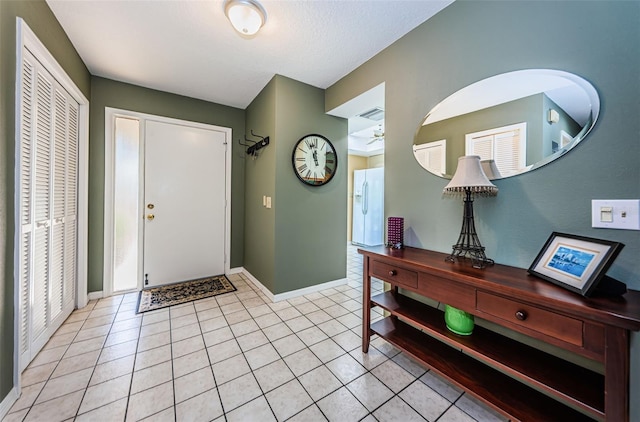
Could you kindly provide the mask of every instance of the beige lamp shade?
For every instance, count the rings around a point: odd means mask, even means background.
[[[492,158],[487,160],[481,160],[481,165],[484,172],[488,179],[491,180],[501,178],[502,176],[494,160]]]
[[[448,195],[464,194],[467,190],[477,195],[486,196],[492,196],[497,195],[498,189],[495,185],[491,183],[483,171],[479,156],[474,155],[462,156],[458,158],[458,165],[455,173],[448,185],[443,189],[443,194]]]

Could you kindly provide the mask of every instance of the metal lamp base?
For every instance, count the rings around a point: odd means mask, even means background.
[[[459,258],[470,259],[474,268],[483,268],[488,265],[493,265],[494,261],[486,257],[483,247],[480,242],[475,229],[473,210],[473,200],[471,194],[471,190],[465,190],[466,195],[464,201],[464,211],[462,227],[457,243],[453,247],[452,253],[444,260],[451,262],[455,262]]]
[[[489,265],[493,265],[495,263],[494,260],[487,258],[484,252],[484,247],[471,247],[464,245],[454,245],[452,253],[445,259],[446,261],[453,262],[460,258],[467,259],[471,260],[472,266],[475,268],[483,268]]]

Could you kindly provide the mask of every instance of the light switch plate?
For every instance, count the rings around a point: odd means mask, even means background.
[[[592,228],[622,229],[627,230],[640,230],[640,200],[593,200],[592,201]]]

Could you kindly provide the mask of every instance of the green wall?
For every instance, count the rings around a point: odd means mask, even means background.
[[[532,165],[541,161],[552,154],[552,140],[559,142],[561,129],[575,137],[581,128],[570,116],[544,94],[540,93],[476,111],[431,123],[420,127],[414,140],[415,145],[446,139],[447,158],[446,165],[447,173],[450,177],[456,172],[458,157],[465,155],[466,147],[466,134],[525,122],[527,124],[526,165]],[[557,110],[560,117],[559,123],[549,124],[547,120],[547,113],[550,108]]]
[[[258,158],[247,163],[245,187],[246,219],[244,267],[274,294],[282,293],[344,278],[346,274],[346,257],[347,131],[347,120],[326,115],[324,111],[324,91],[282,76],[275,76],[247,109],[247,134],[252,129],[258,134],[270,136],[270,145],[262,150]],[[324,135],[333,143],[338,155],[338,171],[328,184],[317,187],[305,186],[294,174],[291,163],[293,147],[302,136],[313,133]],[[262,206],[262,195],[272,196],[272,208],[268,209]]]
[[[244,199],[244,154],[237,141],[244,133],[244,110],[110,80],[98,77],[91,77],[89,169],[89,281],[88,292],[101,291],[103,283],[103,268],[104,238],[103,234],[104,214],[104,163],[105,129],[105,107],[109,107],[232,128],[232,145],[231,208],[231,268],[242,266],[243,261]]]
[[[251,135],[251,131],[262,136],[269,136],[270,144],[259,151],[259,155],[254,158],[248,157],[245,168],[245,197],[244,268],[261,282],[271,292],[275,292],[275,212],[277,208],[275,171],[276,165],[276,150],[279,138],[276,133],[276,103],[277,77],[274,77],[256,97],[246,110],[246,125],[245,132]],[[263,196],[272,196],[272,208],[268,209],[263,206]],[[248,139],[256,139],[248,135]]]
[[[277,131],[279,143],[276,152],[276,227],[275,252],[277,286],[274,293],[286,292],[346,277],[347,178],[348,134],[347,120],[324,114],[324,90],[283,77],[277,77],[278,92],[276,106]],[[295,175],[291,164],[294,145],[303,136],[315,133],[327,137],[335,147],[338,161],[337,171],[330,182],[322,186],[309,186],[302,183]]]
[[[0,402],[4,399],[13,387],[14,290],[14,242],[14,176],[15,138],[15,84],[16,62],[16,18],[21,16],[86,97],[90,98],[90,77],[89,73],[73,46],[44,1],[0,1],[0,187],[0,293],[0,368]]]
[[[551,68],[575,73],[592,83],[600,95],[602,106],[598,122],[586,139],[565,156],[533,172],[494,182],[500,189],[498,197],[475,200],[476,227],[488,256],[503,264],[528,268],[550,233],[557,231],[623,242],[626,246],[608,274],[626,282],[630,288],[640,289],[640,237],[638,232],[591,228],[591,199],[640,198],[640,118],[640,77],[640,2],[579,1],[563,2],[517,1],[511,2],[457,1],[326,90],[327,111],[384,81],[386,89],[385,131],[389,140],[385,150],[385,214],[405,216],[406,240],[408,245],[448,252],[459,232],[462,213],[462,201],[442,198],[442,189],[448,182],[423,170],[413,157],[411,146],[414,133],[427,112],[453,92],[474,82],[500,73],[529,68]],[[640,336],[635,332],[632,337],[631,397],[640,397]],[[640,403],[631,400],[631,420],[640,420]]]
[[[544,94],[543,99],[542,112],[543,138],[545,141],[542,146],[542,155],[545,157],[553,153],[553,142],[557,143],[557,147],[561,149],[561,132],[564,131],[574,137],[582,130],[582,127],[558,105]],[[548,120],[548,113],[551,108],[558,112],[559,116],[559,121],[556,123],[550,123]],[[586,126],[588,127],[591,121],[590,119]]]
[[[466,134],[524,122],[527,122],[527,141],[526,164],[532,164],[542,159],[541,146],[543,134],[542,117],[542,100],[543,94],[537,94],[491,107],[428,124],[421,127],[416,136],[415,143],[419,144],[446,139],[447,157],[446,166],[447,174],[453,176],[457,167],[458,157],[465,155],[466,147]]]

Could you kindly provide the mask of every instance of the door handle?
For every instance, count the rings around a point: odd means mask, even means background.
[[[147,214],[146,218],[148,218],[146,219],[150,221],[154,220],[155,217],[154,214]]]
[[[365,181],[364,183],[363,190],[364,194],[363,195],[363,213],[365,216],[368,212],[368,200],[369,196],[368,189],[368,181]]]

